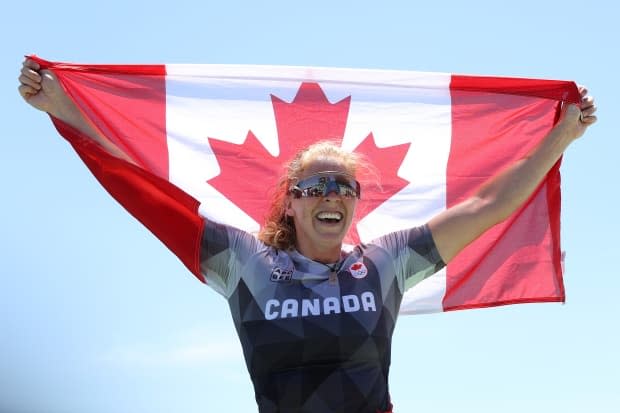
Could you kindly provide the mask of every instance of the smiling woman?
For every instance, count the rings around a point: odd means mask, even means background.
[[[347,181],[355,177],[357,173],[371,170],[370,164],[358,153],[346,151],[334,142],[328,141],[320,141],[298,152],[285,168],[285,175],[280,179],[265,221],[258,236],[261,241],[276,248],[285,250],[294,247],[297,241],[297,231],[294,219],[293,199],[311,198],[309,189],[319,184],[317,172],[325,171],[345,176]],[[324,211],[338,214],[338,223],[347,218],[339,211]],[[355,183],[356,199],[360,197],[361,190],[358,183],[354,178]],[[306,180],[314,174],[317,178],[316,183]],[[329,184],[323,191],[329,190]],[[335,165],[331,169],[330,165]]]
[[[90,166],[131,197],[138,211],[161,209],[161,216],[179,214],[187,227],[169,225],[182,243],[187,234],[179,228],[196,229],[200,242],[189,236],[190,251],[199,256],[199,273],[210,286],[227,300],[242,346],[246,363],[254,386],[256,401],[261,412],[391,412],[392,406],[388,389],[392,336],[404,292],[441,269],[459,252],[488,229],[506,218],[528,199],[568,146],[596,121],[594,103],[583,88],[579,90],[581,107],[566,104],[556,125],[524,156],[486,181],[478,190],[433,217],[424,225],[388,233],[349,249],[342,244],[353,220],[359,199],[365,193],[358,181],[366,164],[360,157],[331,142],[322,142],[305,148],[290,162],[273,198],[267,221],[258,238],[245,231],[173,208],[168,209],[156,184],[173,186],[141,169],[139,160],[115,144],[88,120],[63,89],[52,71],[43,71],[37,62],[28,59],[23,63],[19,89],[23,98],[34,107],[49,112],[74,140]],[[169,189],[193,207],[197,204],[178,187]],[[113,167],[103,168],[99,158],[105,158]],[[137,175],[145,186],[135,185]]]

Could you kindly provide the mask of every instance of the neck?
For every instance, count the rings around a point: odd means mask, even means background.
[[[334,246],[329,248],[317,248],[313,246],[311,247],[309,246],[297,245],[297,250],[303,255],[308,258],[321,263],[325,264],[329,264],[336,263],[340,260],[341,256],[341,245]]]

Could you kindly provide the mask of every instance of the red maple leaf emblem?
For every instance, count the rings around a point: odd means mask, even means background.
[[[357,271],[361,269],[362,268],[362,264],[360,263],[355,263],[350,266],[350,270],[355,271]]]
[[[302,83],[293,101],[288,103],[271,94],[278,135],[279,151],[277,156],[271,155],[250,130],[244,142],[240,145],[212,138],[208,140],[217,158],[221,173],[207,182],[215,188],[261,225],[264,221],[270,199],[284,164],[293,158],[299,150],[319,140],[328,139],[341,142],[344,135],[351,97],[346,98],[333,104],[329,102],[318,83]],[[359,241],[356,223],[407,185],[408,181],[398,177],[397,172],[410,145],[404,144],[383,148],[378,148],[370,132],[354,151],[365,155],[380,173],[381,185],[364,187],[357,214],[345,242],[356,245]]]

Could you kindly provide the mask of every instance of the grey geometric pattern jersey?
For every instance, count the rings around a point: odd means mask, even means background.
[[[206,222],[201,253],[201,268],[208,284],[227,299],[254,387],[260,413],[275,412],[375,412],[389,410],[388,377],[391,353],[391,339],[404,290],[444,267],[428,228],[424,226],[389,234],[342,254],[337,277],[330,280],[331,271],[327,265],[313,261],[294,251],[282,251],[267,246],[248,233],[224,225]]]

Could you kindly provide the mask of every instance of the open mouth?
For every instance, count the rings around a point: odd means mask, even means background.
[[[319,212],[316,216],[317,219],[322,222],[327,223],[332,223],[330,224],[339,223],[343,218],[343,214],[339,212]]]

